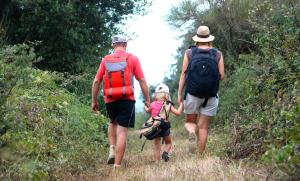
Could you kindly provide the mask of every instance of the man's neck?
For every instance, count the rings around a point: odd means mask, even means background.
[[[207,45],[199,45],[198,48],[207,49],[211,47]]]
[[[115,46],[114,51],[126,51],[126,48],[124,47],[118,46],[120,47],[116,47]]]

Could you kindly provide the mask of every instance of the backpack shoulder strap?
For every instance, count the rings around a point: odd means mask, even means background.
[[[164,101],[164,102],[159,113],[160,118],[161,117],[165,117],[166,120],[168,120],[172,104],[173,105],[174,105],[173,102],[172,102],[168,100],[166,101]]]
[[[216,57],[218,52],[219,51],[215,48],[211,48],[210,50],[209,48],[209,53],[214,56]]]
[[[117,55],[113,53],[114,54],[109,54],[105,56],[104,56],[103,60],[108,61],[112,61],[118,59],[125,58],[127,62],[129,56],[133,55],[132,54],[125,52],[127,53],[122,54],[124,55],[119,55],[115,56]]]
[[[195,46],[190,46],[189,49],[186,50],[186,52],[188,60],[188,65],[185,71],[185,73],[187,73],[190,67],[190,63],[193,56],[193,54],[194,56],[197,50],[197,47]]]
[[[194,47],[191,47],[191,53],[190,57],[189,62],[191,61],[193,57],[196,53],[198,49],[195,45]]]

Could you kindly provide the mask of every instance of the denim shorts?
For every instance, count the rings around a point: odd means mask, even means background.
[[[215,116],[217,112],[218,108],[219,100],[218,96],[209,98],[207,103],[205,107],[203,109],[202,105],[205,99],[196,97],[187,93],[186,99],[184,101],[184,113],[187,114],[202,114],[208,116]]]

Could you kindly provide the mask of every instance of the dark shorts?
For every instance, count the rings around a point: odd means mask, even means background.
[[[171,127],[170,122],[164,122],[161,126],[162,130],[160,134],[159,133],[159,137],[165,137],[170,135],[170,129]]]
[[[120,101],[115,101],[110,103],[106,103],[106,109],[108,114],[111,121],[111,122],[115,122],[121,126],[125,127],[129,127],[133,128],[135,123],[135,101],[129,100],[118,100]]]

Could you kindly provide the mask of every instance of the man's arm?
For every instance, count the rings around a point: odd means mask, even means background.
[[[92,104],[91,106],[93,111],[97,111],[99,107],[97,97],[98,99],[98,94],[101,82],[103,81],[95,78],[93,82],[92,89]]]
[[[138,80],[143,94],[145,99],[145,104],[148,108],[150,105],[150,99],[148,86],[146,81],[143,77],[142,79]]]
[[[220,76],[220,80],[224,80],[225,76],[224,69],[224,60],[222,55],[221,54],[220,60],[218,64],[218,68]]]
[[[188,64],[188,58],[187,53],[185,53],[183,61],[182,70],[180,77],[178,88],[178,98],[177,102],[179,106],[182,101],[182,96],[183,90],[185,83],[185,72],[187,68]]]

